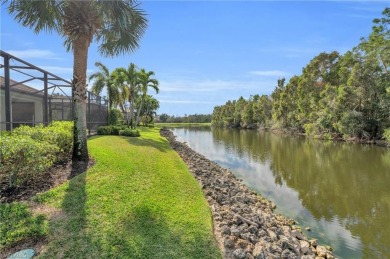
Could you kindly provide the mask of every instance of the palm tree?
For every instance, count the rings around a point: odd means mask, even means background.
[[[145,99],[144,100],[144,107],[141,113],[143,119],[142,120],[144,124],[145,125],[149,124],[154,121],[153,120],[157,110],[159,107],[159,102],[157,99],[150,95],[147,95]]]
[[[140,105],[137,109],[136,125],[138,125],[140,117],[140,113],[143,107],[143,104],[146,97],[147,96],[148,88],[151,87],[158,93],[159,91],[158,84],[159,84],[158,80],[152,78],[150,78],[156,74],[152,71],[146,72],[146,70],[145,69],[141,69],[138,74],[138,76],[140,88],[142,94],[141,98]]]
[[[136,65],[132,63],[131,62],[127,69],[123,68],[118,68],[113,71],[116,73],[116,79],[122,86],[122,99],[126,101],[128,101],[129,105],[130,117],[130,126],[133,127],[133,123],[134,103],[136,97],[137,97],[139,90],[138,77],[138,73]]]
[[[114,0],[110,1],[96,0],[73,1],[65,0],[37,1],[25,0],[2,0],[2,4],[9,2],[8,10],[19,23],[34,30],[37,34],[43,30],[56,32],[64,38],[64,42],[68,50],[72,50],[74,59],[72,87],[73,92],[74,114],[74,140],[73,159],[84,161],[88,160],[88,154],[86,132],[86,77],[88,50],[91,42],[95,41],[99,43],[99,49],[100,53],[106,56],[111,56],[133,51],[138,48],[138,43],[144,32],[147,26],[147,22],[144,12],[138,8],[135,0]]]
[[[111,109],[114,103],[116,105],[118,104],[119,94],[117,80],[116,82],[114,75],[116,74],[110,73],[110,72],[108,68],[100,62],[96,62],[94,65],[98,67],[99,71],[89,76],[89,81],[95,79],[92,85],[91,92],[97,95],[100,95],[103,89],[106,88],[107,90],[109,109]]]

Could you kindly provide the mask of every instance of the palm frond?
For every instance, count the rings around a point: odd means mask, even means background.
[[[147,27],[147,21],[145,12],[139,8],[135,1],[127,0],[123,1],[99,1],[99,6],[103,15],[103,24],[101,29],[97,31],[97,40],[102,42],[100,43],[99,50],[104,56],[111,56],[128,52],[134,52],[139,46],[139,42],[143,35]]]
[[[8,8],[9,13],[13,15],[16,20],[24,26],[33,29],[34,33],[38,33],[43,30],[48,32],[55,31],[60,33],[61,31],[63,7],[63,1],[58,1],[52,0],[42,1],[20,0],[10,0]]]

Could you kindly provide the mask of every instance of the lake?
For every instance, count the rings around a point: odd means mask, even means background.
[[[390,258],[390,150],[381,147],[348,143],[313,140],[302,137],[276,135],[268,132],[262,132],[254,130],[214,129],[207,127],[172,128],[178,140],[187,143],[191,148],[224,167],[229,169],[248,186],[273,202],[277,205],[277,212],[294,219],[302,228],[310,227],[311,231],[303,230],[308,237],[319,239],[320,244],[331,245],[334,249],[334,254],[339,258]]]

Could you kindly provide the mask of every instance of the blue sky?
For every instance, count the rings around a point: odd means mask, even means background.
[[[99,60],[112,70],[118,67],[127,67],[131,61],[141,68],[154,71],[160,83],[160,93],[154,96],[160,101],[159,113],[167,113],[171,115],[179,115],[199,113],[211,113],[214,106],[223,104],[228,100],[237,99],[241,96],[247,98],[252,94],[270,94],[274,88],[279,77],[289,78],[296,74],[300,74],[304,66],[320,52],[336,50],[342,53],[357,45],[361,37],[369,36],[373,19],[380,17],[385,7],[390,7],[390,1],[142,1],[140,7],[148,13],[149,26],[140,44],[140,48],[134,53],[105,59],[97,51],[97,46],[94,42],[89,49],[88,74],[96,70],[94,63]],[[5,6],[1,6],[1,49],[67,79],[72,78],[72,54],[65,51],[60,37],[56,33],[49,34],[44,32],[36,34],[18,24],[7,12]]]

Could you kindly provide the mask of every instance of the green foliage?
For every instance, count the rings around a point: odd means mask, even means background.
[[[13,203],[9,204],[5,203],[6,204],[0,204],[0,250],[1,250],[14,244],[30,238],[38,238],[43,236],[47,234],[48,230],[48,224],[45,216],[41,215],[33,216],[26,205],[21,203]]]
[[[34,140],[41,143],[45,142],[58,147],[59,149],[58,156],[58,160],[63,160],[68,158],[72,151],[73,145],[73,122],[63,121],[55,121],[49,127],[45,127],[41,124],[37,126],[33,127],[27,126],[21,126],[13,130],[12,135],[27,136],[31,137]]]
[[[306,135],[311,136],[315,136],[319,134],[319,131],[317,125],[314,123],[306,123],[308,124],[304,124],[303,127],[305,131]]]
[[[212,114],[192,114],[188,115],[186,114],[183,116],[175,116],[173,115],[171,116],[167,114],[163,113],[157,117],[159,119],[155,121],[158,123],[165,123],[163,122],[170,123],[211,123],[212,118]]]
[[[111,135],[119,135],[119,132],[124,129],[126,129],[126,126],[111,126]]]
[[[119,110],[115,108],[113,108],[109,110],[108,121],[109,125],[117,125],[121,122],[119,121],[123,121],[123,113]]]
[[[382,138],[384,130],[390,126],[390,18],[390,8],[385,8],[382,19],[375,19],[372,31],[368,38],[363,38],[358,46],[342,55],[335,51],[328,53],[323,52],[316,56],[305,66],[301,75],[294,76],[286,83],[284,78],[277,80],[277,85],[270,96],[252,96],[246,100],[241,97],[237,100],[229,101],[224,105],[215,107],[212,116],[212,122],[213,126],[236,127],[247,127],[253,123],[260,127],[270,127],[274,129],[305,133],[311,136],[316,136],[329,139],[337,138],[342,135],[346,138],[352,137],[366,140]]]
[[[363,115],[361,112],[351,111],[349,112],[344,112],[341,119],[337,124],[337,126],[339,130],[346,138],[351,137],[358,137],[358,138],[362,137],[363,133],[364,125],[364,120]]]
[[[119,135],[124,136],[135,137],[139,137],[140,135],[140,134],[139,130],[129,129],[123,129],[125,130],[120,130],[119,133]]]
[[[389,128],[385,130],[383,135],[385,139],[389,142],[390,142],[390,128]]]
[[[46,169],[50,167],[57,159],[58,147],[47,142],[40,142],[28,136],[22,135],[14,135],[7,137],[2,137],[0,140],[0,181],[8,180],[9,187],[14,187],[37,174],[44,173]]]
[[[97,131],[98,135],[119,135],[136,137],[140,136],[140,134],[138,130],[134,130],[129,128],[126,126],[115,126],[112,125],[108,126],[102,126],[98,127]]]
[[[97,134],[100,135],[112,135],[112,126],[99,126],[97,129]]]
[[[15,187],[37,174],[44,173],[46,169],[53,165],[56,161],[62,161],[69,158],[73,145],[73,137],[72,132],[73,126],[73,122],[53,122],[50,126],[44,127],[41,125],[35,127],[25,126],[21,126],[15,129],[12,133],[2,134],[0,141],[0,180],[7,180],[9,187]]]

